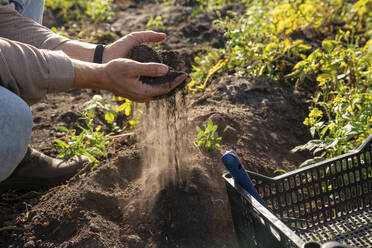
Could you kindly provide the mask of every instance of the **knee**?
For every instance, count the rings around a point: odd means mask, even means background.
[[[1,139],[0,148],[0,157],[1,161],[0,170],[0,181],[6,179],[14,170],[24,157],[30,140],[32,128],[32,114],[28,105],[20,98],[11,92],[1,87],[0,88],[0,141]]]

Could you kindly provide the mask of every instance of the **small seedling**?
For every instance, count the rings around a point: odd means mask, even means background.
[[[149,19],[146,25],[149,28],[156,29],[154,30],[159,30],[165,27],[164,26],[164,25],[162,16],[159,15],[154,18],[153,16]]]
[[[206,127],[204,131],[198,126],[196,126],[196,129],[198,133],[196,138],[195,141],[198,147],[201,147],[213,150],[220,147],[219,141],[220,142],[222,138],[220,137],[219,136],[217,130],[218,126],[213,124],[212,120],[208,119],[208,121]]]
[[[108,20],[113,14],[111,5],[112,5],[113,0],[96,0],[92,1],[78,0],[45,0],[45,6],[50,8],[54,11],[59,11],[65,21],[68,22],[80,21],[84,18],[89,20],[92,23],[96,24],[100,21]]]
[[[58,158],[67,158],[71,157],[75,155],[84,155],[90,158],[94,164],[93,169],[98,165],[98,161],[97,157],[103,156],[107,158],[107,146],[109,142],[108,135],[104,134],[101,130],[101,126],[96,127],[93,123],[95,112],[93,108],[85,112],[82,112],[82,117],[85,121],[87,128],[80,126],[81,131],[78,135],[75,130],[70,130],[65,127],[56,127],[56,130],[67,133],[65,140],[55,139],[55,145],[59,151]]]
[[[122,102],[120,106],[118,107],[113,106],[107,103],[106,104],[101,95],[95,95],[91,100],[85,103],[86,108],[85,109],[86,111],[92,109],[100,109],[106,112],[105,115],[105,122],[110,125],[111,131],[120,132],[121,130],[117,124],[116,120],[119,114],[119,113],[123,113],[129,118],[127,126],[124,128],[127,130],[133,129],[135,125],[140,122],[141,114],[141,110],[137,108],[136,115],[134,112],[134,104],[131,100],[118,96],[113,96],[113,100],[117,102]]]

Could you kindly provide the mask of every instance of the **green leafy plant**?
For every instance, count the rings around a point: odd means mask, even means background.
[[[139,124],[142,116],[142,112],[141,108],[138,107],[136,112],[135,114],[134,107],[134,102],[128,99],[121,97],[114,97],[112,98],[116,101],[123,101],[123,102],[120,106],[116,108],[115,112],[117,113],[122,112],[128,117],[130,117],[128,124],[125,129],[129,130],[134,128],[136,126],[135,125]]]
[[[90,158],[94,165],[92,169],[94,169],[99,162],[97,158],[102,156],[107,158],[107,146],[109,142],[108,135],[101,131],[102,127],[94,125],[93,121],[95,114],[95,110],[96,109],[92,108],[82,113],[82,117],[85,121],[86,127],[79,126],[80,130],[79,135],[75,129],[69,130],[65,127],[56,127],[56,130],[66,133],[64,140],[59,139],[55,139],[55,145],[59,151],[58,158],[69,158],[75,155],[84,155]]]
[[[201,58],[197,56],[194,59],[195,65],[192,66],[194,71],[191,74],[192,81],[187,85],[189,91],[194,93],[199,92],[203,92],[206,88],[212,77],[217,73],[223,69],[227,62],[227,59],[222,59],[222,51],[218,49],[207,49],[207,55]]]
[[[295,148],[294,151],[301,150],[310,150],[316,158],[309,160],[304,164],[315,162],[325,158],[337,156],[350,151],[358,147],[362,141],[372,134],[372,119],[371,115],[372,105],[372,48],[368,45],[361,48],[349,45],[346,49],[339,40],[328,40],[322,42],[322,49],[317,49],[304,60],[300,62],[294,67],[294,72],[288,76],[296,78],[298,83],[300,83],[307,79],[312,79],[318,81],[319,90],[311,100],[310,105],[310,112],[308,116],[304,121],[304,125],[308,126],[313,139],[306,144]]]
[[[196,0],[197,4],[195,4],[196,8],[193,11],[191,15],[193,17],[203,12],[218,9],[232,2],[236,1],[238,0]]]
[[[285,173],[289,172],[283,169],[278,169],[274,171],[274,173],[283,174],[287,174]]]
[[[208,80],[210,73],[221,58],[227,58],[226,63],[220,68],[219,72],[229,71],[234,72],[236,76],[268,77],[279,82],[294,84],[297,88],[302,85],[316,82],[317,86],[313,96],[308,99],[309,109],[309,115],[304,121],[304,125],[308,126],[313,138],[306,144],[293,150],[310,150],[315,157],[310,163],[351,151],[360,145],[363,140],[372,134],[371,104],[372,92],[372,43],[371,39],[372,31],[372,0],[351,1],[341,0],[305,0],[301,1],[289,0],[270,1],[266,0],[243,0],[248,6],[245,14],[232,17],[221,18],[215,22],[216,26],[225,33],[227,41],[224,48],[219,50],[219,55],[211,58],[211,54],[201,55],[196,58],[192,74],[193,80],[189,87],[191,91],[204,91],[206,84],[204,80]],[[293,34],[302,34],[306,31],[310,31],[317,37],[311,42],[319,42],[320,46],[307,43],[300,39],[293,39]]]
[[[134,104],[131,100],[121,97],[114,96],[113,101],[122,102],[117,108],[110,104],[104,102],[103,98],[99,95],[95,95],[91,100],[85,103],[86,107],[86,110],[93,109],[101,109],[105,111],[105,119],[106,123],[110,125],[112,131],[119,132],[121,131],[116,122],[116,118],[117,118],[119,113],[122,112],[129,118],[128,123],[125,129],[130,130],[128,129],[133,129],[135,125],[139,123],[141,118],[141,113],[142,113],[140,109],[137,110],[137,114],[134,116]]]
[[[154,18],[152,15],[151,17],[148,21],[146,25],[149,28],[157,30],[163,29],[164,27],[163,19],[161,15],[157,16]]]
[[[306,57],[307,51],[311,49],[311,46],[305,45],[302,40],[292,40],[280,35],[276,35],[275,28],[272,23],[273,19],[271,6],[262,3],[258,3],[248,9],[246,14],[240,17],[230,18],[228,17],[223,20],[216,21],[217,27],[224,31],[228,41],[225,47],[224,53],[228,59],[226,69],[234,69],[237,76],[251,76],[258,77],[263,76],[272,78],[276,80],[283,79],[283,76],[288,73],[296,62]]]
[[[95,24],[100,21],[106,20],[111,17],[113,13],[111,6],[113,0],[95,0],[91,1],[79,0],[45,0],[45,6],[50,8],[54,11],[60,12],[65,21],[69,22],[74,21],[80,21],[84,17],[88,17],[89,21]]]
[[[86,12],[85,12],[93,23],[96,24],[100,21],[106,20],[110,18],[113,14],[111,6],[113,0],[94,0],[92,1],[84,1],[86,2],[85,9],[86,7]]]
[[[104,117],[106,122],[106,123],[110,125],[112,131],[117,131],[117,132],[121,131],[119,127],[117,125],[115,121],[116,117],[117,117],[117,113],[115,109],[112,105],[105,103],[101,95],[94,95],[91,100],[85,103],[85,110],[87,111],[91,111],[89,110],[95,111],[98,109],[100,109],[106,112]]]
[[[213,150],[219,148],[220,146],[221,137],[219,137],[217,130],[218,126],[213,124],[212,120],[210,119],[209,118],[206,126],[204,131],[198,126],[196,126],[197,133],[197,137],[195,141],[198,147],[201,147]]]

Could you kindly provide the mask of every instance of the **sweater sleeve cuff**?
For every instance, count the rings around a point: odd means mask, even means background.
[[[73,87],[74,79],[74,70],[71,59],[67,55],[61,51],[55,51],[47,57],[49,68],[48,93],[53,93],[65,91],[70,89]]]

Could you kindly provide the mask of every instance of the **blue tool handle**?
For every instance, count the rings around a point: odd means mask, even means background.
[[[240,161],[235,151],[231,150],[232,151],[227,151],[222,157],[221,159],[223,163],[232,176],[238,184],[242,187],[258,201],[264,206],[268,208],[267,204],[265,202],[260,196],[257,191],[248,175],[244,167],[242,166]]]

